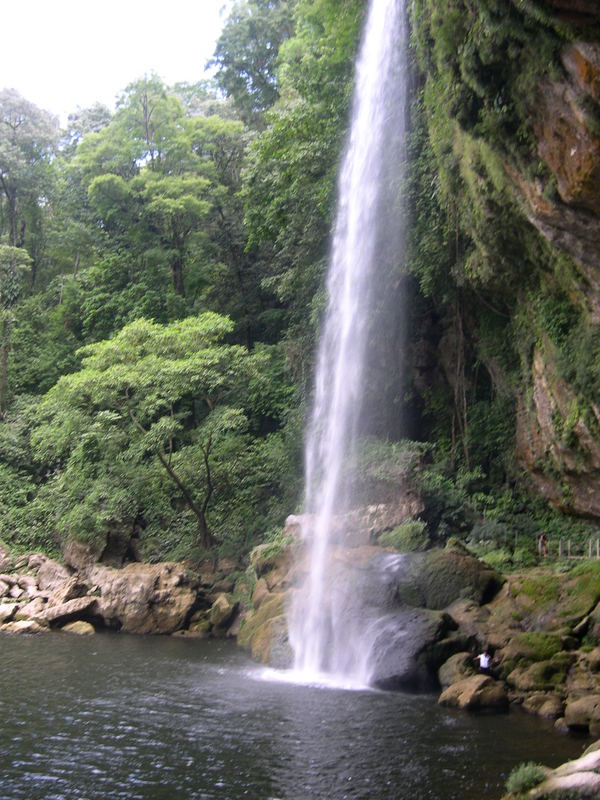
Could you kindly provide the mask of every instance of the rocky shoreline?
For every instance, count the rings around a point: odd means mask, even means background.
[[[93,634],[96,630],[104,629],[136,634],[195,636],[235,636],[239,605],[230,598],[230,582],[226,580],[219,586],[218,576],[231,570],[233,563],[222,564],[220,573],[213,567],[205,574],[193,572],[181,564],[165,562],[156,564],[134,562],[118,565],[98,563],[93,548],[73,541],[68,543],[61,562],[39,553],[27,554],[13,560],[5,549],[0,550],[0,633],[38,633],[55,630],[81,634]]]
[[[439,703],[471,712],[505,712],[517,705],[530,714],[555,720],[556,731],[600,737],[600,562],[593,561],[571,568],[533,568],[504,579],[454,541],[443,548],[399,555],[389,549],[356,541],[339,555],[337,569],[350,573],[357,591],[367,591],[382,598],[382,609],[410,633],[402,638],[401,651],[385,641],[373,682],[383,687],[419,690],[440,687]],[[292,536],[280,543],[256,547],[247,570],[232,560],[204,565],[204,572],[176,563],[98,563],[97,554],[87,545],[69,541],[60,562],[37,552],[12,559],[7,550],[0,550],[0,633],[33,633],[56,630],[89,635],[102,628],[130,633],[233,638],[257,660],[281,669],[290,666],[291,655],[285,611],[292,595],[304,577],[300,542]],[[593,796],[588,779],[557,773],[553,786],[569,786],[576,797]],[[473,657],[485,647],[493,656],[491,674],[479,674]],[[382,579],[381,562],[394,554],[395,571],[385,570],[385,584],[371,584]],[[574,772],[587,772],[588,757]],[[535,791],[518,796],[551,797]]]

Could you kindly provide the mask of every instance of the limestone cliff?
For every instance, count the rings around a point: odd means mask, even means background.
[[[500,397],[504,405],[505,429],[511,434],[515,468],[525,470],[535,491],[557,508],[584,517],[600,520],[600,116],[600,7],[597,2],[552,0],[497,2],[417,0],[412,11],[421,86],[416,126],[425,125],[427,140],[417,142],[416,231],[413,246],[413,268],[433,309],[434,320],[427,334],[430,348],[429,374],[445,375],[453,403],[452,438],[461,439],[467,456],[485,435],[472,427]],[[503,448],[489,451],[489,461],[497,463]],[[436,170],[426,171],[426,157],[434,160]],[[432,241],[436,229],[443,231],[435,248]],[[424,383],[422,365],[414,386]],[[482,384],[481,365],[487,373]]]

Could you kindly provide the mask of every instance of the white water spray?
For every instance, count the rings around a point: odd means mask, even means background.
[[[399,178],[398,170],[404,159],[407,82],[406,55],[406,30],[404,0],[371,0],[357,63],[350,134],[340,174],[338,190],[338,208],[328,278],[328,305],[318,354],[313,411],[307,435],[305,460],[306,480],[306,512],[301,532],[309,550],[309,576],[293,600],[289,622],[290,640],[295,656],[294,670],[318,682],[323,675],[338,676],[341,685],[368,683],[370,651],[378,634],[377,620],[367,620],[360,612],[361,597],[348,586],[340,585],[333,566],[335,544],[335,521],[353,505],[343,467],[353,458],[363,410],[365,366],[369,359],[370,321],[391,263],[397,261],[397,248],[402,238],[401,212],[393,213],[398,194]]]

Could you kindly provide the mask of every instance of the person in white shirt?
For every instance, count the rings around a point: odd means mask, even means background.
[[[475,657],[474,661],[478,661],[479,665],[479,671],[486,674],[490,674],[491,670],[491,665],[492,659],[486,647],[483,652]]]

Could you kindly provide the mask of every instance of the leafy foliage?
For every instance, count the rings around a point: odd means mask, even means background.
[[[511,772],[506,782],[506,787],[507,791],[516,794],[525,792],[539,784],[545,778],[547,770],[542,765],[531,762],[517,765]]]

